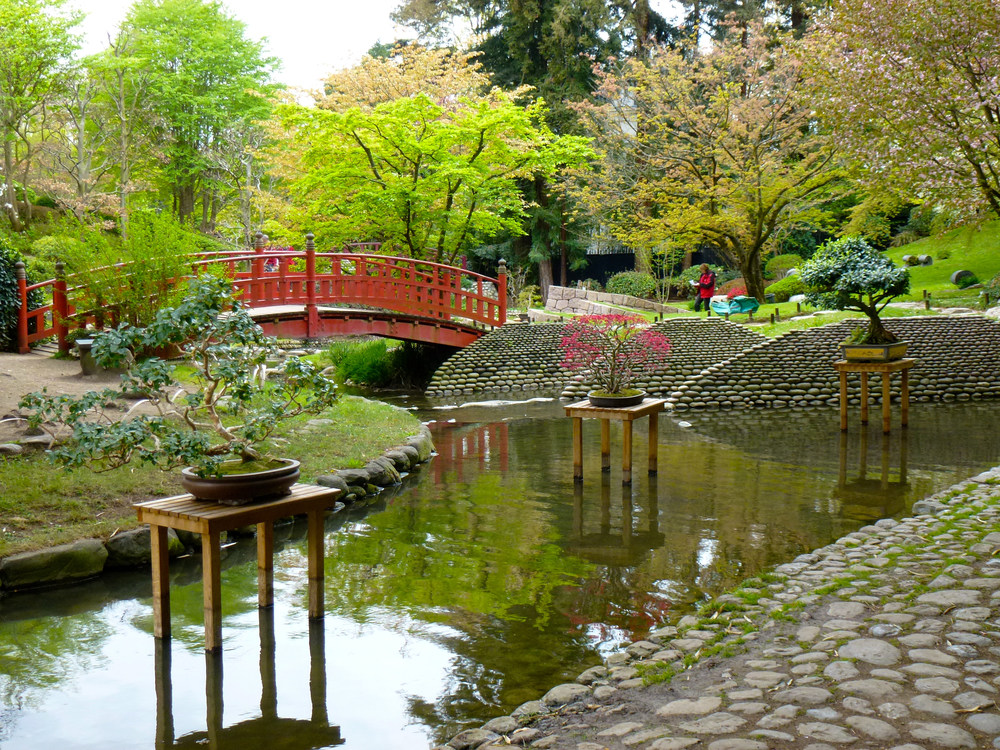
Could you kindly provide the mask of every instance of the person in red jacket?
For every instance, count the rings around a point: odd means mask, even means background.
[[[716,281],[716,274],[711,271],[707,262],[700,265],[701,276],[698,282],[697,298],[695,304],[695,312],[699,312],[703,306],[706,311],[710,309],[710,303],[715,291]]]

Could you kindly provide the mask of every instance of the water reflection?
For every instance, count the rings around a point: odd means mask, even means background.
[[[309,620],[309,689],[311,705],[310,719],[281,718],[278,714],[278,700],[276,674],[276,643],[274,627],[274,608],[266,607],[259,610],[261,696],[260,701],[260,716],[244,720],[228,726],[224,725],[223,674],[223,653],[219,651],[205,652],[207,730],[190,732],[175,739],[173,716],[173,685],[171,675],[171,649],[169,639],[156,639],[154,645],[156,704],[156,749],[208,747],[212,750],[318,750],[344,744],[338,725],[330,725],[327,710],[327,696],[324,623],[316,620]]]
[[[203,650],[200,560],[196,556],[171,567],[175,626],[172,652],[153,652],[148,570],[117,574],[69,588],[0,599],[0,744],[6,750],[157,746],[255,747],[251,734],[303,743],[296,747],[343,746],[357,750],[419,750],[540,696],[553,685],[571,680],[606,652],[765,568],[826,543],[881,516],[905,513],[913,501],[998,463],[1000,436],[994,429],[1000,406],[914,406],[910,428],[887,437],[858,428],[842,436],[835,411],[689,414],[690,430],[665,417],[659,431],[659,475],[638,472],[631,487],[622,485],[618,465],[579,486],[572,481],[571,425],[557,402],[497,409],[469,408],[454,413],[458,421],[432,424],[439,455],[400,486],[332,518],[326,527],[326,631],[306,630],[307,578],[303,523],[276,528],[276,619],[258,611],[253,539],[238,540],[223,560],[225,689],[219,662],[207,662]],[[585,462],[597,466],[600,441],[587,439]],[[334,705],[341,734],[326,721],[326,703]],[[647,436],[637,433],[635,449],[641,455]],[[325,653],[330,680],[320,680]]]

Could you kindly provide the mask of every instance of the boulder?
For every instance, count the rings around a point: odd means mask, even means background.
[[[409,468],[412,469],[420,462],[420,454],[415,447],[408,445],[398,446],[392,449],[392,452],[399,452],[405,455],[409,461]]]
[[[142,528],[116,534],[109,539],[105,544],[108,554],[106,568],[123,568],[149,565],[151,561],[151,529],[147,526]],[[179,539],[174,529],[167,530],[169,556],[175,557],[185,553],[185,546]]]
[[[15,444],[0,444],[0,455],[11,456],[18,456],[24,454],[24,449],[22,446]]]
[[[100,540],[89,539],[42,550],[13,555],[0,560],[0,587],[7,589],[18,589],[91,577],[99,574],[103,569],[109,553]]]
[[[342,494],[339,499],[343,500],[351,491],[347,482],[340,475],[325,475],[316,478],[316,484],[340,490]]]
[[[337,476],[344,480],[348,485],[358,485],[363,486],[368,484],[371,480],[371,475],[368,469],[344,469],[337,472]]]
[[[196,550],[200,550],[202,546],[202,537],[199,533],[182,530],[176,530],[177,537],[186,548],[191,548]],[[220,544],[225,543],[228,539],[228,532],[220,532]]]
[[[421,433],[421,434],[410,436],[406,439],[406,444],[416,449],[418,453],[418,459],[421,463],[429,459],[434,449],[433,443],[428,435]]]
[[[385,457],[392,461],[398,472],[408,471],[410,468],[410,459],[408,455],[402,451],[398,450],[391,450],[384,453]]]
[[[384,487],[399,483],[400,479],[399,473],[395,469],[391,462],[387,459],[383,459],[385,463],[375,460],[366,464],[365,469],[369,472],[370,482],[378,486]]]

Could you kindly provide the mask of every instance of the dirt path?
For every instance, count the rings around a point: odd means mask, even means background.
[[[115,374],[86,377],[82,375],[79,362],[75,360],[63,360],[32,354],[25,355],[0,353],[0,419],[16,414],[18,401],[25,394],[45,388],[52,394],[80,395],[90,390],[114,387],[119,381],[119,376]],[[22,434],[22,427],[10,422],[2,422],[0,426],[0,443],[10,440]]]

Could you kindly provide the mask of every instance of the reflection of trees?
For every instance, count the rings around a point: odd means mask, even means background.
[[[93,612],[85,615],[0,622],[0,704],[21,709],[38,706],[44,698],[36,692],[66,683],[77,675],[100,667],[107,660],[100,652],[114,629],[101,612]],[[66,653],[73,653],[73,659],[66,659]]]

